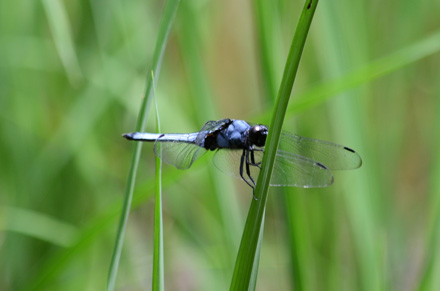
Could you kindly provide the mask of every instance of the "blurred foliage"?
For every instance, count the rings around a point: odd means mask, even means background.
[[[356,149],[364,160],[363,168],[355,171],[335,173],[335,185],[324,189],[272,189],[267,210],[257,289],[342,290],[438,290],[440,286],[440,153],[440,108],[439,1],[353,1],[320,1],[317,9],[298,73],[291,104],[323,94],[321,86],[348,85],[308,106],[289,111],[284,128],[302,135],[340,143]],[[97,290],[105,287],[133,146],[121,138],[121,133],[133,131],[151,62],[164,1],[66,1],[45,0],[27,3],[0,1],[0,290]],[[228,117],[267,123],[295,27],[303,1],[182,1],[173,28],[156,90],[163,132],[189,132],[198,130],[205,121]],[[185,172],[164,164],[163,176],[165,288],[171,290],[224,290],[228,288],[246,215],[252,196],[247,186],[216,171],[208,154]],[[138,176],[133,210],[130,216],[116,285],[117,289],[144,290],[152,285],[154,156],[151,145],[145,144]],[[386,60],[402,50],[410,53],[397,55],[400,64],[385,70]],[[148,131],[155,131],[154,118],[149,118]],[[349,83],[352,74],[357,74],[355,83]]]

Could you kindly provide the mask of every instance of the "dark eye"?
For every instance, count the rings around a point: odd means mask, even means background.
[[[259,147],[261,147],[265,145],[265,143],[268,131],[267,127],[263,125],[254,125],[256,126],[252,126],[249,131],[249,141],[251,145],[255,145]]]

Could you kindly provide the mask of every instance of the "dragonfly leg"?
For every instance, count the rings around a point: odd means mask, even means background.
[[[254,166],[256,164],[254,163],[250,163],[249,158],[249,154],[250,150],[247,150],[246,153],[246,172],[248,176],[254,185],[256,185],[255,181],[254,180],[251,175],[250,170],[250,165]],[[258,200],[255,195],[255,187],[251,187],[253,188],[253,196],[254,200]],[[253,151],[251,151],[251,155],[253,155]],[[242,159],[244,154],[243,152]],[[251,158],[252,160],[252,157]]]
[[[251,165],[256,166],[261,169],[261,162],[255,163],[255,158],[254,151],[258,149],[254,149],[252,150],[251,151],[251,163],[250,163]]]
[[[250,170],[250,165],[254,166],[255,164],[256,163],[251,163],[249,160],[249,153],[252,151],[248,150],[246,152],[246,172],[249,178],[255,186],[256,184],[254,180],[251,175]]]
[[[246,150],[243,150],[243,152],[241,156],[240,163],[240,176],[242,179],[243,180],[253,189],[253,193],[254,191],[254,185],[253,185],[246,179],[245,178],[243,175],[243,171],[245,159]],[[255,196],[254,197],[255,199]]]

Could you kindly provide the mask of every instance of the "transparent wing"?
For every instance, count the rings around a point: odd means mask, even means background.
[[[346,170],[359,168],[362,164],[362,160],[358,153],[347,147],[329,142],[300,136],[295,134],[283,131],[280,138],[279,150],[300,156],[309,158],[311,160],[319,162],[329,169],[334,170]]]
[[[278,150],[271,179],[271,186],[292,186],[309,188],[310,187],[325,187],[333,184],[333,176],[330,170],[323,165],[308,158]],[[240,163],[242,150],[237,150],[223,149],[217,151],[213,159],[214,165],[221,171],[236,178],[241,179],[240,174]],[[260,170],[257,166],[250,166],[250,171],[252,178],[256,181]],[[254,160],[256,164],[262,161],[263,151],[254,151]],[[246,177],[246,170],[244,167],[244,176]]]
[[[188,169],[192,165],[194,161],[201,157],[206,151],[205,149],[195,144],[196,143],[185,142],[181,141],[186,138],[189,140],[194,139],[191,134],[182,134],[180,140],[173,141],[166,139],[166,136],[161,137],[156,140],[154,147],[154,151],[156,155],[162,160],[167,163],[174,166],[179,169]]]
[[[198,133],[180,134],[167,134],[163,135],[156,140],[154,148],[155,154],[163,161],[174,166],[179,169],[188,169],[194,162],[196,160],[202,156],[207,151],[203,147],[204,141],[208,133],[214,131],[229,121],[229,118],[217,121],[210,121],[206,122]]]
[[[325,187],[331,185],[333,182],[333,176],[329,169],[322,164],[302,156],[297,155],[279,150],[278,150],[274,166],[274,168],[271,180],[271,186],[292,186],[308,188],[313,187]]]
[[[213,158],[213,163],[221,172],[239,179],[242,179],[240,175],[240,162],[243,151],[242,149],[221,149],[217,150]],[[250,166],[250,170],[252,178],[256,181],[258,177],[259,172],[259,168],[255,166]],[[256,163],[261,162],[263,152],[255,152],[254,156]],[[246,173],[246,169],[244,165],[243,172],[245,177],[247,177]]]
[[[230,122],[230,119],[221,119],[223,120],[213,121],[215,120],[208,121],[204,124],[200,131],[200,132],[205,131],[211,131],[215,130],[220,127],[224,124]]]
[[[199,132],[198,137],[197,135],[196,142],[198,144],[203,144],[205,138],[207,134],[216,130],[222,126],[226,123],[230,121],[229,119],[221,119],[223,120],[213,121],[207,121],[203,126]]]

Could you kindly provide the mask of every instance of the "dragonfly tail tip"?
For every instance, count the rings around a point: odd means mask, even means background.
[[[133,133],[126,133],[121,135],[123,136],[123,137],[129,140],[133,140]]]

